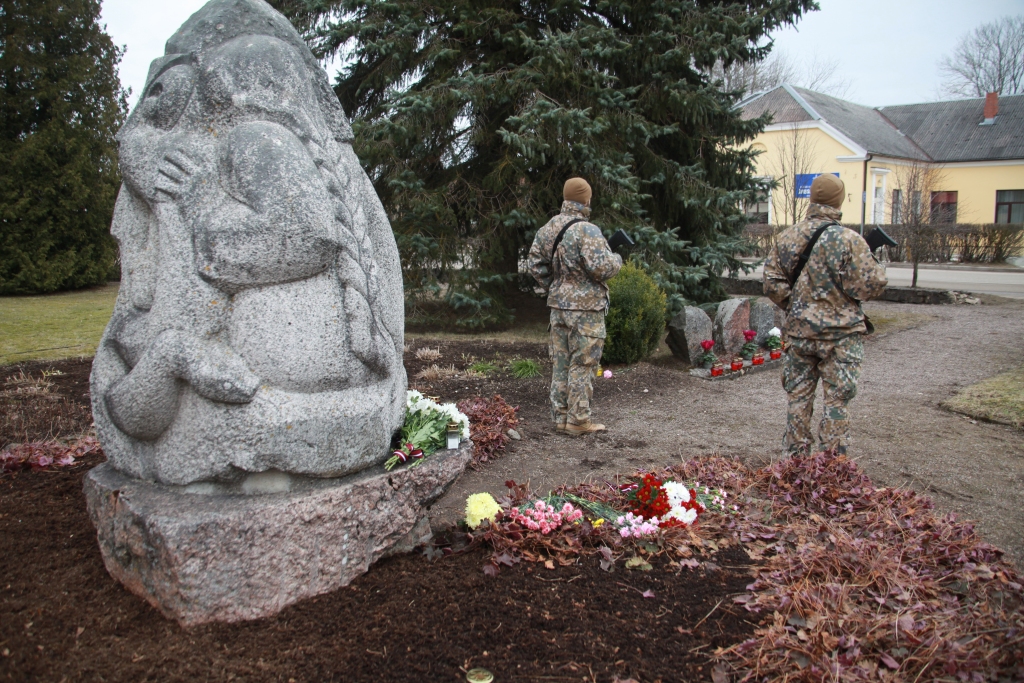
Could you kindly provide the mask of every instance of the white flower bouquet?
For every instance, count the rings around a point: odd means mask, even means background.
[[[385,468],[389,471],[401,463],[408,463],[409,468],[417,466],[428,456],[445,445],[448,423],[453,422],[459,425],[461,439],[469,439],[470,429],[468,417],[459,411],[453,403],[440,404],[414,390],[409,390],[407,394],[405,421],[401,430],[401,447],[393,452],[392,457],[386,461]]]

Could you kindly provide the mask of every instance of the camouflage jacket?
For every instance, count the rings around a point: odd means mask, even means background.
[[[565,233],[556,254],[552,254],[555,239],[565,225],[572,220],[589,218],[590,208],[576,202],[564,201],[560,213],[539,230],[529,253],[528,264],[529,272],[548,293],[548,307],[567,310],[606,311],[608,306],[608,288],[606,282],[617,274],[622,265],[622,258],[611,251],[603,234],[597,226],[587,221],[574,224]]]
[[[775,248],[770,252],[764,267],[764,293],[788,313],[784,332],[788,337],[822,340],[837,340],[852,334],[866,332],[865,317],[860,302],[879,296],[887,285],[885,269],[877,263],[865,241],[857,232],[838,226],[830,227],[821,235],[796,283],[790,288],[789,277],[813,233],[824,224],[841,219],[841,212],[833,208],[811,203],[805,220],[783,231],[777,238]]]

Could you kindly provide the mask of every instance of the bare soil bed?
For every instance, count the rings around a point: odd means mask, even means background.
[[[418,553],[381,562],[348,588],[291,607],[274,618],[240,625],[212,625],[184,631],[109,579],[103,567],[81,493],[81,478],[95,458],[71,470],[0,474],[0,680],[256,680],[261,681],[464,680],[464,670],[478,665],[503,673],[501,680],[710,680],[714,650],[745,641],[770,615],[748,613],[735,603],[759,563],[736,546],[719,551],[711,568],[681,569],[678,564],[656,563],[653,572],[602,571],[593,556],[551,571],[524,562],[490,579],[481,570],[487,554],[478,550],[430,561]],[[505,480],[528,481],[540,494],[560,484],[610,479],[615,475],[720,453],[757,468],[778,457],[786,402],[775,371],[717,384],[690,377],[682,364],[664,355],[629,368],[613,368],[614,378],[596,380],[594,417],[609,425],[609,433],[577,439],[556,434],[549,424],[547,388],[550,369],[543,344],[494,340],[415,339],[405,355],[412,385],[445,400],[499,394],[519,409],[521,440],[511,442],[503,456],[465,474],[430,512],[435,529],[444,530],[461,517],[466,495],[482,491],[503,494]],[[1024,349],[1024,308],[1015,303],[980,307],[926,307],[875,303],[872,316],[914,320],[868,342],[861,394],[854,403],[854,457],[879,485],[910,485],[933,495],[939,508],[977,519],[982,537],[1024,559],[1024,434],[1011,428],[967,420],[938,408],[952,392],[1018,362]],[[89,430],[87,361],[58,361],[0,368],[3,396],[0,444],[74,436]],[[460,372],[479,359],[503,368],[487,377],[460,376],[437,380],[415,379],[429,364],[454,365]],[[514,357],[539,361],[546,375],[517,381],[503,367]],[[439,360],[417,360],[414,352],[428,346],[439,350]],[[685,632],[706,615],[698,631]]]
[[[858,395],[851,405],[853,440],[851,456],[878,485],[909,487],[932,496],[939,508],[976,521],[982,534],[1020,564],[1024,559],[1024,431],[971,419],[944,410],[940,404],[963,387],[1019,365],[1024,357],[1024,302],[988,296],[986,306],[923,306],[874,302],[865,306],[873,319],[882,320],[881,333],[868,338]],[[443,358],[435,362],[463,367],[463,355],[480,359],[528,357],[543,361],[544,376],[516,381],[504,373],[488,379],[456,378],[432,383],[414,378],[428,364],[407,356],[411,384],[445,400],[498,393],[520,409],[522,441],[511,443],[505,456],[479,471],[465,473],[431,511],[442,524],[458,519],[466,495],[481,491],[502,493],[504,480],[529,481],[537,491],[715,454],[738,458],[751,467],[760,467],[780,457],[787,403],[778,369],[723,382],[710,382],[689,376],[687,366],[663,352],[651,361],[613,370],[613,379],[596,379],[593,404],[594,420],[608,425],[608,433],[580,438],[565,437],[552,430],[547,397],[550,372],[545,345],[491,341],[459,342],[448,340],[414,340],[412,350],[427,346],[440,349]]]
[[[460,681],[468,668],[480,666],[505,673],[501,680],[611,680],[616,676],[644,681],[677,681],[677,671],[691,671],[696,681],[709,679],[709,653],[750,636],[756,618],[729,604],[716,609],[695,634],[681,635],[728,596],[742,592],[751,579],[745,553],[736,547],[718,554],[721,569],[711,572],[661,565],[650,572],[603,572],[593,557],[571,567],[516,566],[492,580],[481,571],[486,555],[480,550],[430,561],[418,553],[382,561],[346,588],[293,606],[272,618],[237,625],[217,624],[183,630],[113,581],[105,571],[82,498],[82,477],[96,459],[69,471],[24,471],[0,476],[0,680],[29,681],[387,681]],[[657,600],[642,597],[650,589]]]

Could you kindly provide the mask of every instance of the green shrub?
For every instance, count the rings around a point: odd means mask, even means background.
[[[607,337],[604,348],[603,361],[609,363],[634,363],[650,355],[657,347],[665,327],[666,305],[666,295],[646,272],[632,263],[626,263],[616,277],[609,281],[610,308],[606,318]]]

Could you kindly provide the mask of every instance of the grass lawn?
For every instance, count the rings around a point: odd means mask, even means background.
[[[989,378],[964,389],[954,397],[942,403],[943,407],[978,419],[1010,425],[1024,430],[1024,367]]]
[[[45,360],[78,356],[90,356],[94,354],[105,327],[111,316],[118,290],[118,283],[76,292],[37,296],[0,297],[0,365],[33,360]]]

